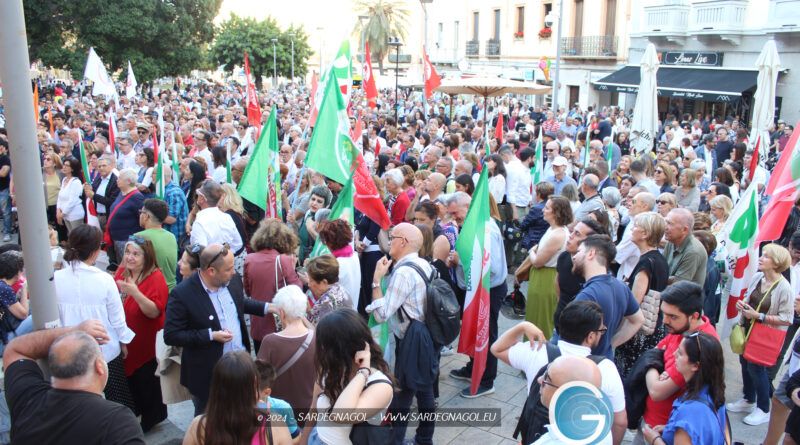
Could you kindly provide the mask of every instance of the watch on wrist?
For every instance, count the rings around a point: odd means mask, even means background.
[[[373,289],[378,288],[382,287],[380,283],[377,283],[373,281],[372,283],[372,287]]]

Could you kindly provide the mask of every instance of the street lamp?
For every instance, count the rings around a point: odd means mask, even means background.
[[[291,82],[294,82],[294,40],[293,40],[296,36],[296,34],[291,34],[287,35],[291,38]]]
[[[277,84],[277,80],[276,61],[276,44],[278,40],[277,38],[272,38],[271,40],[273,44],[273,88],[276,88]]]
[[[402,43],[398,37],[390,37],[387,45],[395,47],[396,52],[395,87],[395,102],[394,106],[395,110],[395,124],[399,127],[398,115],[399,97],[398,91],[399,79],[399,49]]]
[[[553,87],[553,97],[552,104],[554,116],[558,116],[558,97],[561,54],[562,19],[563,13],[563,0],[557,0],[559,4],[559,13],[554,17],[552,12],[545,17],[545,26],[551,27],[554,21],[554,18],[558,21],[557,25],[556,54],[556,64]]]

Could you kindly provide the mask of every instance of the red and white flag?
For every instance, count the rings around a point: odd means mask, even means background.
[[[317,98],[317,94],[322,92],[319,88],[319,83],[317,73],[314,71],[312,75],[312,79],[311,83],[312,87],[310,98],[310,104],[311,115],[309,119],[308,126],[310,127],[314,127],[319,110],[319,106],[321,102],[321,98]]]
[[[377,104],[378,93],[374,77],[374,73],[372,68],[369,44],[368,41],[365,45],[365,61],[363,69],[362,82],[370,108],[375,108]]]
[[[95,227],[100,228],[99,221],[93,199],[86,199],[85,205],[86,209],[86,224]],[[91,177],[86,154],[82,139],[79,138],[79,148],[81,165],[82,171],[83,169],[84,182],[91,185]]]
[[[362,154],[359,152],[356,159],[357,167],[353,174],[353,183],[355,187],[354,202],[354,206],[366,216],[384,229],[388,229],[391,224],[390,219],[370,174]]]
[[[108,140],[110,151],[116,155],[118,155],[118,151],[116,143],[117,128],[116,123],[116,117],[114,112],[110,111],[109,114],[109,140]]]
[[[770,200],[760,220],[761,231],[759,232],[758,241],[771,241],[780,238],[794,204],[800,184],[800,132],[794,131],[773,171],[764,193],[770,196]]]
[[[435,88],[441,85],[441,79],[437,72],[436,72],[427,55],[425,47],[422,48],[424,49],[423,56],[424,69],[425,83],[425,90],[426,98],[430,98],[432,95]]]

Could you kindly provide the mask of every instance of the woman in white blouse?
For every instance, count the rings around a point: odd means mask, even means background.
[[[489,190],[495,200],[495,202],[499,204],[503,202],[506,190],[506,172],[504,164],[500,155],[493,154],[486,157],[486,166],[489,170]]]
[[[84,213],[83,202],[81,198],[83,191],[83,177],[80,162],[74,158],[69,158],[64,161],[62,169],[64,175],[58,195],[56,207],[56,218],[58,223],[66,226],[68,233],[83,223]]]
[[[102,322],[111,340],[100,346],[105,359],[108,363],[109,377],[104,391],[106,399],[120,403],[133,409],[134,405],[126,379],[123,360],[127,353],[127,346],[136,334],[126,325],[125,315],[120,294],[112,276],[93,265],[100,254],[102,235],[98,228],[88,225],[80,225],[72,230],[68,239],[68,246],[63,256],[66,267],[55,272],[54,276],[57,300],[62,326],[74,326],[88,319],[97,319]]]

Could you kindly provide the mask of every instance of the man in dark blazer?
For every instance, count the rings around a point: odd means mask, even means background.
[[[218,359],[228,352],[238,350],[250,350],[250,342],[244,319],[244,313],[261,316],[267,315],[270,304],[244,297],[242,281],[234,269],[234,255],[230,249],[218,244],[211,244],[204,249],[200,256],[200,270],[176,286],[170,293],[166,309],[164,329],[164,340],[167,345],[183,347],[181,362],[181,384],[187,387],[192,396],[196,415],[203,414],[208,400],[212,371]]]
[[[97,212],[101,230],[105,231],[108,215],[111,210],[110,208],[116,199],[120,192],[117,183],[117,176],[113,171],[115,164],[112,155],[104,155],[97,160],[97,168],[99,175],[92,181],[91,185],[84,183],[84,192],[86,197],[94,201]]]

